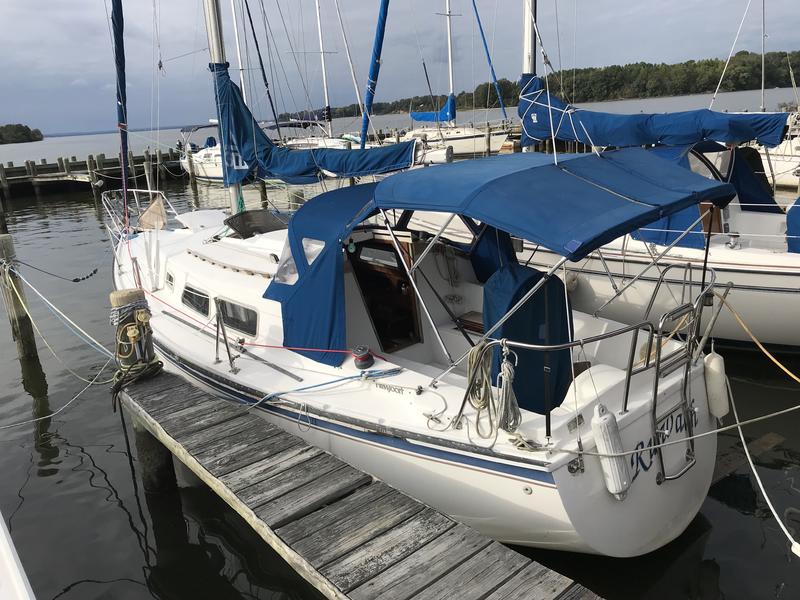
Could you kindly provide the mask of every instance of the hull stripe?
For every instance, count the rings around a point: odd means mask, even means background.
[[[274,414],[290,421],[295,421],[331,434],[350,438],[391,451],[411,455],[415,457],[491,473],[546,487],[555,487],[554,478],[550,472],[487,460],[473,455],[466,455],[427,445],[416,444],[405,439],[358,429],[274,405],[260,405],[257,409]],[[188,376],[198,380],[218,393],[228,398],[244,404],[253,404],[253,397],[225,385],[221,382],[207,376],[184,361],[176,361],[170,351],[158,344],[159,355]]]

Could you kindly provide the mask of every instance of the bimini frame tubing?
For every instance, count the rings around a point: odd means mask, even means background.
[[[649,264],[637,274],[626,284],[621,288],[609,299],[592,314],[597,317],[603,309],[620,296],[636,282],[673,248],[685,237],[689,234],[694,227],[698,224],[708,215],[710,211],[706,210],[682,233],[657,256],[653,258]]]

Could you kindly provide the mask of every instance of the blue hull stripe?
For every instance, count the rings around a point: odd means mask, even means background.
[[[413,443],[405,439],[357,429],[316,417],[272,405],[260,405],[257,409],[273,413],[287,419],[298,421],[322,430],[363,440],[377,445],[430,459],[452,463],[462,466],[475,468],[555,487],[554,478],[550,472],[487,460],[473,455],[466,455],[439,448]],[[198,380],[218,393],[238,402],[246,404],[254,404],[252,397],[223,385],[187,364],[174,361],[166,350],[159,347],[161,356],[189,376]]]

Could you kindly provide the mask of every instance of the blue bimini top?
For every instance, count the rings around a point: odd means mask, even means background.
[[[709,201],[723,207],[736,195],[733,186],[706,178],[642,149],[631,148],[600,154],[559,155],[556,165],[551,154],[523,153],[478,159],[414,170],[389,177],[377,184],[360,185],[328,192],[311,199],[295,213],[289,224],[288,240],[298,277],[293,284],[273,279],[264,296],[282,303],[285,346],[328,350],[346,347],[342,245],[356,226],[380,209],[455,213],[549,248],[575,262],[611,240],[690,206]],[[325,364],[341,365],[344,355],[328,352],[301,352]],[[310,240],[325,247],[310,260],[303,244]]]

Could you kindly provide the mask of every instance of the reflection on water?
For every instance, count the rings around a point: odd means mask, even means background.
[[[317,594],[265,545],[233,511],[206,489],[183,489],[159,496],[146,495],[138,485],[136,456],[132,454],[120,414],[111,411],[107,386],[95,386],[58,416],[0,431],[0,504],[38,598],[315,598]],[[800,599],[800,574],[796,561],[744,465],[734,473],[713,486],[701,512],[683,535],[661,550],[636,559],[616,559],[523,549],[526,554],[585,584],[607,599]],[[60,196],[18,197],[8,203],[8,222],[21,260],[70,278],[99,267],[99,274],[77,285],[24,268],[24,275],[98,340],[110,340],[107,295],[110,287],[108,242],[102,209],[87,192]],[[0,426],[43,417],[63,406],[82,387],[41,344],[39,360],[17,360],[6,319],[0,316],[0,377]],[[787,441],[757,458],[760,473],[777,509],[791,530],[800,532],[800,414],[794,413],[746,427],[745,433],[751,440],[774,431]],[[740,415],[748,418],[800,403],[799,389],[756,352],[729,351],[725,355]],[[63,362],[87,378],[105,361],[64,329],[58,319],[29,293],[35,320]],[[228,195],[219,188],[199,184],[194,190],[183,182],[169,182],[166,192],[178,209],[228,206]],[[249,185],[244,192],[248,208],[261,207],[261,190]],[[738,447],[738,436],[720,435],[720,451]],[[785,358],[790,369],[800,372],[800,357]],[[286,190],[271,191],[270,202],[277,202]],[[307,198],[322,190],[302,190]]]

